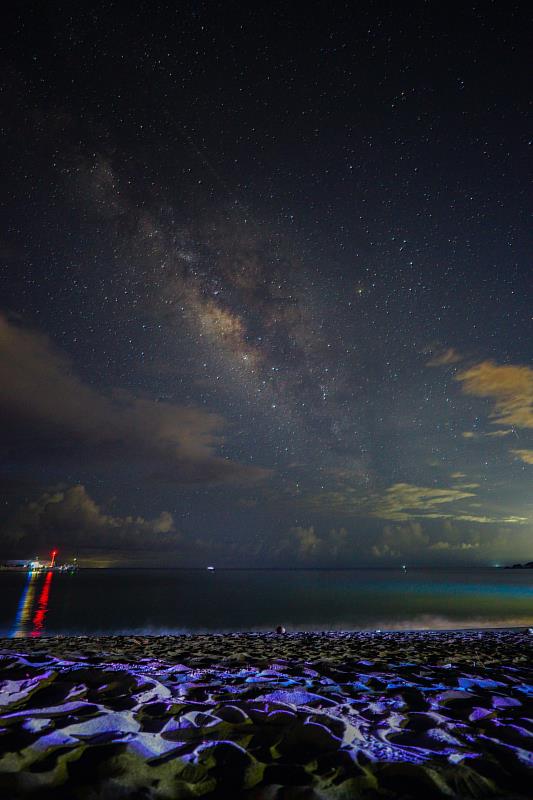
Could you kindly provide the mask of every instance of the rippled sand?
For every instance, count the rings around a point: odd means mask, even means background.
[[[410,633],[250,634],[146,637],[58,638],[0,641],[0,798],[131,798],[139,799],[211,797],[280,800],[322,798],[514,798],[522,800],[533,798],[533,636],[526,630]]]

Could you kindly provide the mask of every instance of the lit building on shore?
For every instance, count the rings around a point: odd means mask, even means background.
[[[28,571],[42,571],[46,570],[65,571],[72,571],[78,569],[77,559],[74,559],[72,563],[56,564],[56,558],[58,551],[54,549],[50,555],[50,559],[41,560],[37,556],[32,559],[10,559],[5,561],[0,564],[0,569]]]

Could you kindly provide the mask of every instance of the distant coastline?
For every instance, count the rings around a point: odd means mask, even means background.
[[[533,562],[528,562],[524,564],[503,565],[477,564],[468,563],[460,564],[429,565],[419,564],[410,566],[405,569],[400,565],[371,565],[349,566],[217,566],[215,571],[226,572],[230,571],[239,572],[316,572],[381,571],[399,572],[422,571],[444,572],[449,571],[493,570],[510,569],[533,569]],[[206,567],[201,565],[185,566],[130,564],[115,564],[107,566],[83,565],[76,562],[75,571],[84,571],[149,570],[156,571],[160,570],[171,571],[206,571]],[[25,566],[11,566],[3,562],[0,566],[0,572],[27,572],[29,568]],[[71,563],[54,567],[54,571],[66,571],[75,567]],[[41,568],[41,571],[49,570],[50,566]]]

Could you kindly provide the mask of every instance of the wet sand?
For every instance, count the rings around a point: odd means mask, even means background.
[[[138,800],[203,797],[290,800],[369,798],[511,798],[529,800],[533,795],[533,637],[527,629],[441,632],[244,634],[138,637],[75,637],[0,640],[0,797],[5,798],[34,797],[43,800],[134,798]]]

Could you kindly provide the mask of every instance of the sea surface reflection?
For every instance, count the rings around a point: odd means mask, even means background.
[[[80,570],[71,574],[49,571],[24,573],[0,572],[0,636],[27,637],[50,635],[256,631],[273,630],[282,623],[288,630],[387,630],[533,626],[533,570],[463,569],[464,570],[390,569],[314,570],[138,569]]]
[[[53,570],[47,570],[36,606],[34,610],[34,600],[39,580],[43,575],[43,571],[28,571],[26,579],[18,606],[13,627],[10,633],[10,638],[38,637],[42,635],[47,612],[51,585],[53,576]]]

